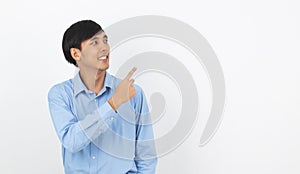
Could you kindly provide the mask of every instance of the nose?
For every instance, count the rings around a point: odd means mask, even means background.
[[[108,44],[105,44],[101,46],[100,50],[101,54],[108,54],[110,49],[110,48]]]

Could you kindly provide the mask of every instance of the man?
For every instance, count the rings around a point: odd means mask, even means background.
[[[52,120],[57,134],[62,144],[62,153],[64,169],[66,174],[113,174],[136,173],[151,174],[155,173],[157,161],[153,139],[153,131],[150,122],[149,112],[145,96],[142,90],[139,86],[133,84],[134,80],[130,78],[137,68],[133,68],[123,80],[118,79],[105,71],[109,68],[110,53],[110,49],[107,36],[100,25],[90,20],[84,20],[71,25],[64,33],[62,44],[65,59],[80,69],[74,78],[55,85],[50,90],[48,96],[49,108]]]

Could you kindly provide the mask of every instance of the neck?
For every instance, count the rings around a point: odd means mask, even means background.
[[[104,85],[104,82],[106,73],[105,69],[104,71],[98,70],[100,71],[94,71],[80,70],[80,76],[83,82],[87,88],[88,89],[96,93],[97,95],[100,92]]]

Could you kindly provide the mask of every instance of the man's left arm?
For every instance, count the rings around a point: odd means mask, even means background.
[[[137,115],[136,136],[135,162],[137,167],[138,173],[147,174],[154,174],[156,169],[157,161],[155,146],[154,139],[152,124],[148,106],[145,95],[142,90],[139,86],[135,85],[136,92],[137,92],[135,96],[133,97],[137,100],[135,100],[135,110]]]

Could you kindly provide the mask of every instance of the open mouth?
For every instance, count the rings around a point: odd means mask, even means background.
[[[104,55],[96,59],[99,60],[104,60],[108,59],[109,56],[108,55]]]

